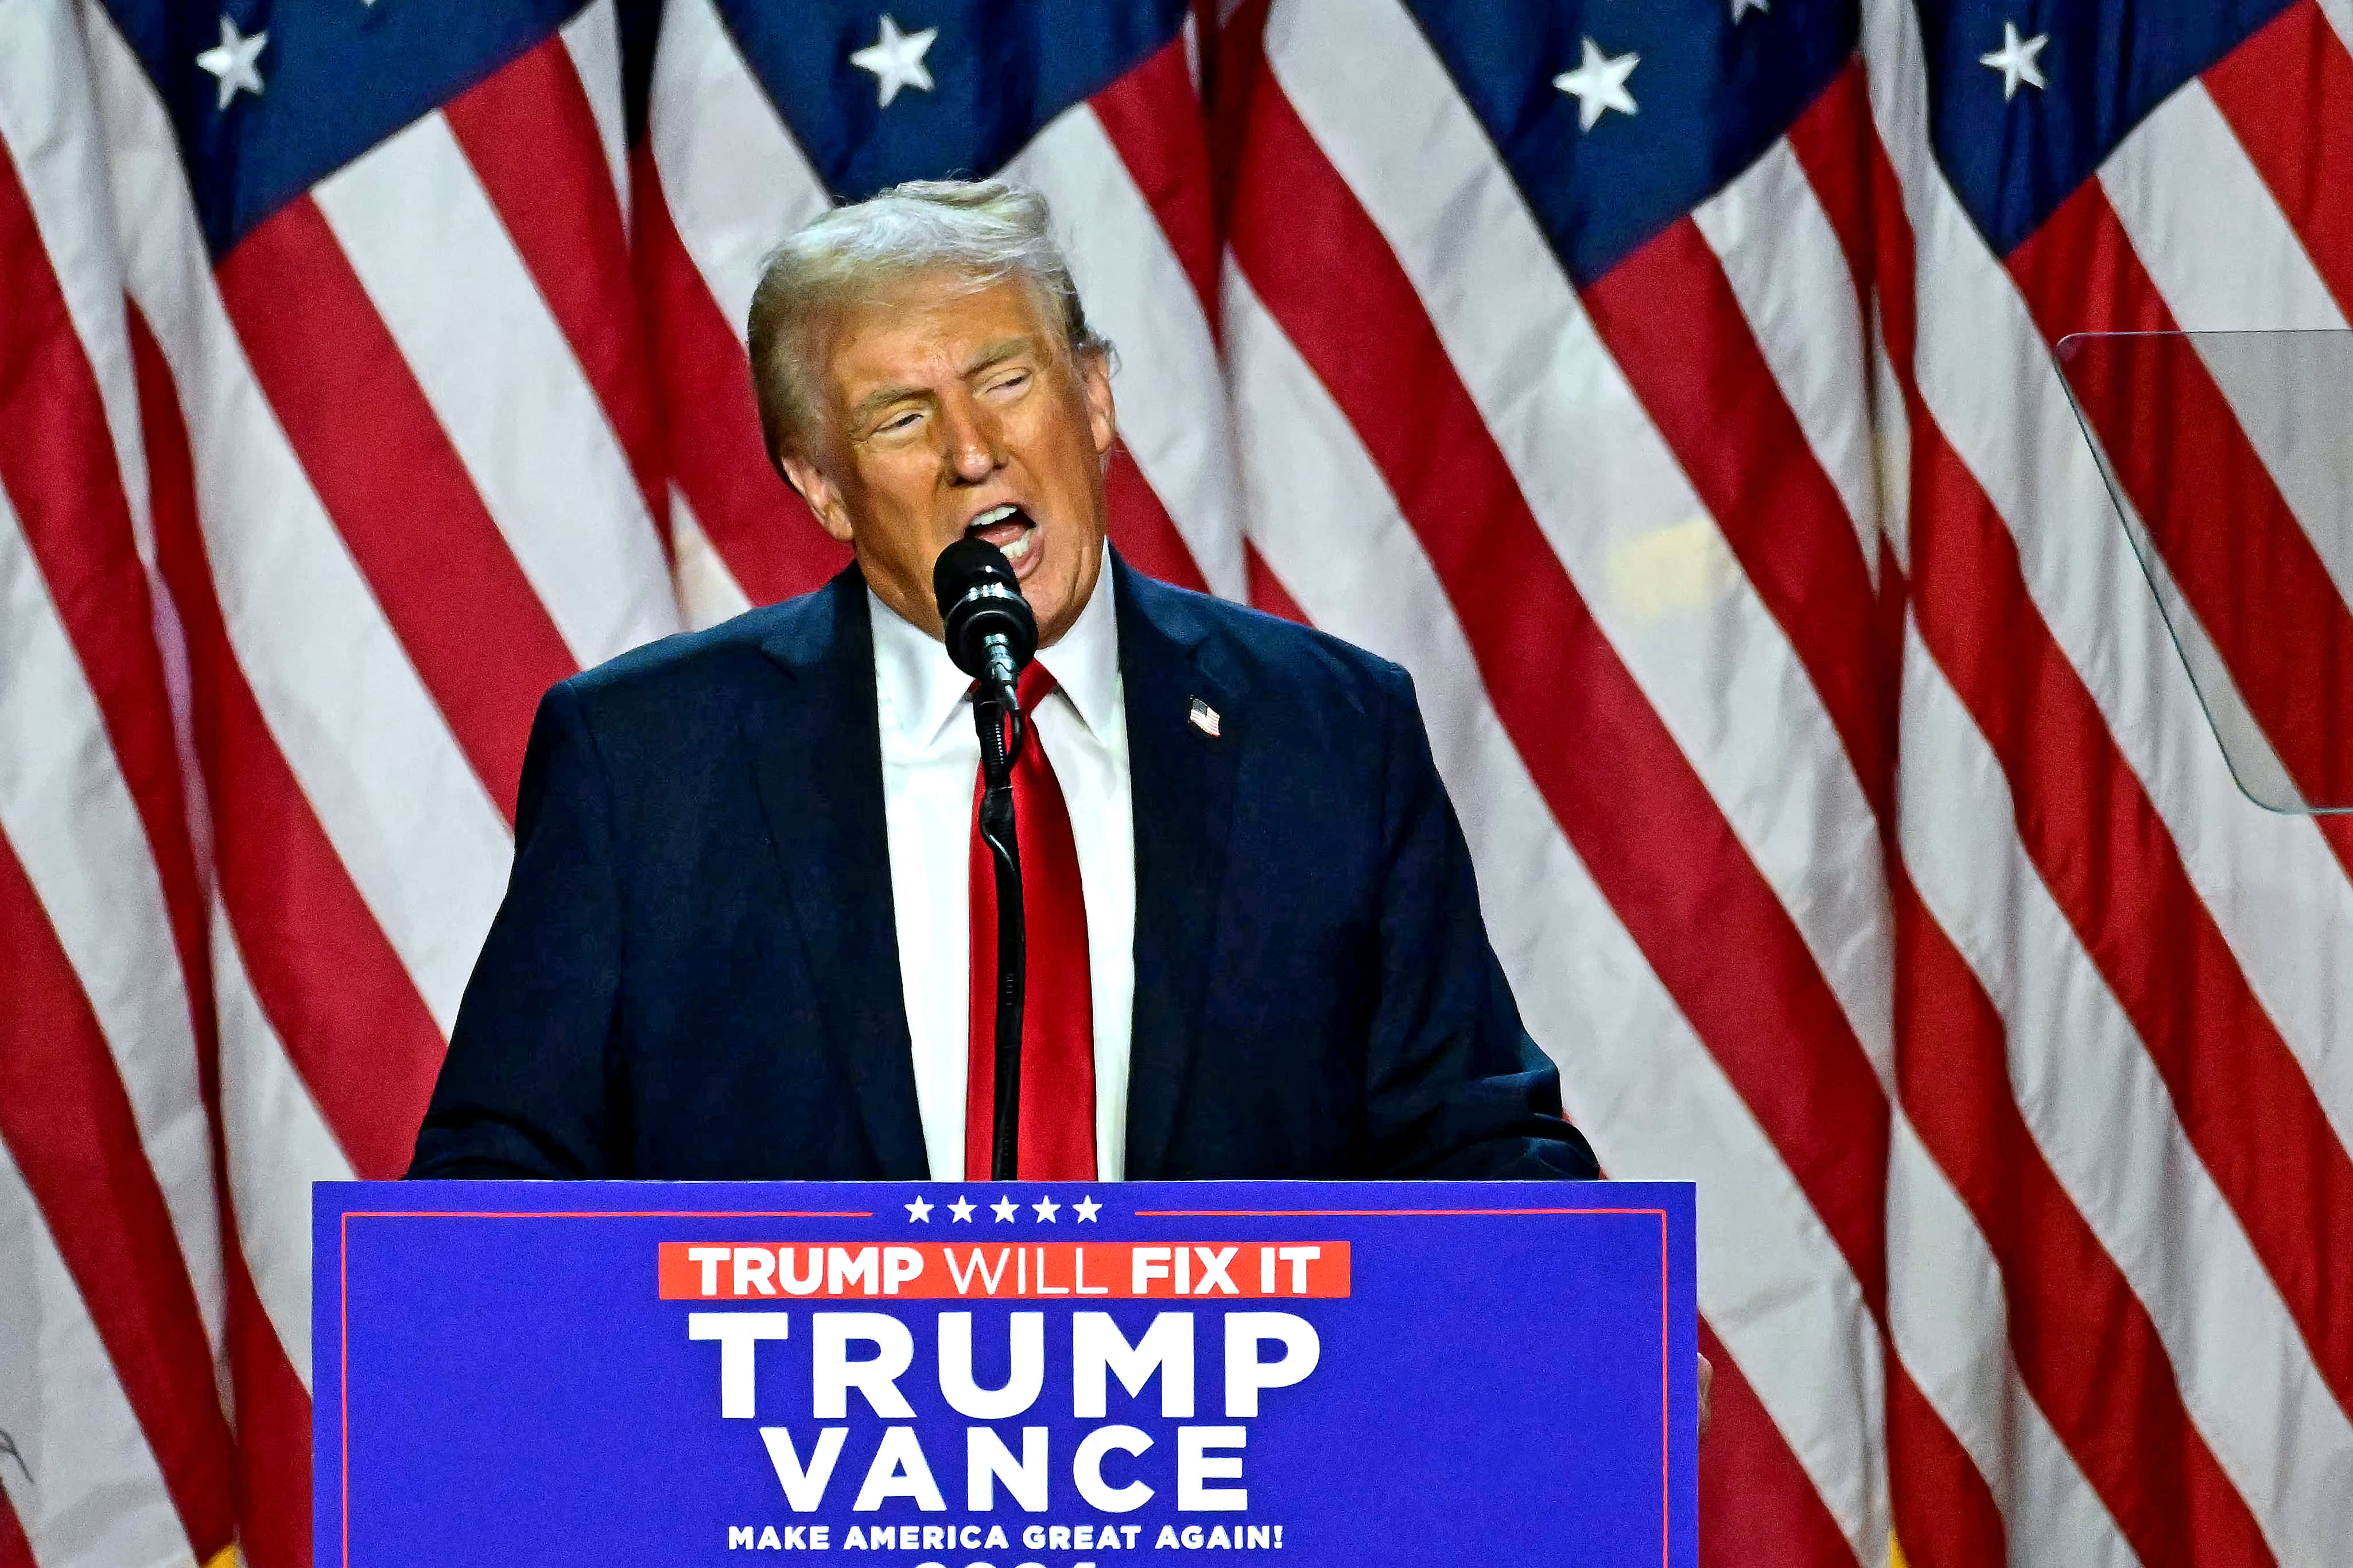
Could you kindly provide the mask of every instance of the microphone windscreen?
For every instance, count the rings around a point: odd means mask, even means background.
[[[977,538],[965,538],[949,544],[935,562],[934,579],[946,650],[957,668],[978,680],[987,671],[989,639],[999,638],[1015,672],[1027,665],[1036,650],[1038,633],[1035,620],[1012,566],[997,546]]]
[[[955,605],[975,588],[992,582],[1017,595],[1020,593],[1018,578],[1009,562],[997,546],[979,538],[960,538],[947,546],[934,562],[934,584],[937,605],[944,621]]]

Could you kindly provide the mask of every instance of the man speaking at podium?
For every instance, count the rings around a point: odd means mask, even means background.
[[[991,859],[978,841],[974,681],[950,660],[933,574],[944,549],[967,538],[997,545],[1034,618],[1039,652],[1018,685],[1029,736],[1010,773],[1029,959],[1017,1078],[1021,1179],[1592,1177],[1594,1158],[1561,1112],[1556,1077],[1526,1036],[1482,925],[1470,858],[1403,670],[1327,636],[1140,577],[1107,548],[1104,467],[1115,431],[1109,346],[1092,332],[1038,196],[993,182],[912,184],[832,212],[772,257],[751,308],[750,354],[769,451],[855,564],[818,592],[639,650],[554,687],[539,709],[522,782],[512,880],[467,991],[411,1172],[415,1176],[742,1179],[987,1179],[990,1170],[997,914]]]

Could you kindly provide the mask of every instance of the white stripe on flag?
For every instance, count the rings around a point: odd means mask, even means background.
[[[1240,599],[1246,588],[1229,416],[1216,352],[1192,283],[1091,105],[1081,103],[1059,117],[1007,165],[1004,174],[1041,192],[1058,216],[1056,227],[1092,321],[1114,342],[1122,368],[1116,386],[1120,432],[1212,591]]]
[[[1837,489],[1857,532],[1859,549],[1874,578],[1878,563],[1876,493],[1867,383],[1857,374],[1864,363],[1864,339],[1859,296],[1837,233],[1787,140],[1775,142],[1744,174],[1694,211],[1693,219],[1716,255],[1780,391],[1821,467]]]
[[[211,923],[216,1007],[220,1021],[222,1131],[241,1248],[261,1305],[295,1373],[308,1389],[311,1381],[311,1183],[357,1178],[252,991],[238,943],[218,900],[214,900]]]
[[[630,184],[623,88],[623,66],[616,0],[594,0],[558,30],[594,114],[625,225],[631,215]]]
[[[2353,50],[2353,0],[2318,0],[2320,9],[2340,40],[2349,50]]]
[[[195,1559],[151,1450],[79,1293],[6,1144],[0,1141],[0,1322],[10,1329],[0,1336],[0,1428],[12,1436],[22,1460],[0,1453],[0,1483],[41,1568],[194,1568]]]
[[[1912,432],[1902,386],[1887,348],[1880,310],[1880,296],[1874,288],[1869,330],[1871,398],[1876,416],[1873,432],[1879,506],[1879,535],[1891,548],[1898,570],[1908,576],[1911,571],[1910,520],[1911,516]]]
[[[1810,679],[1615,364],[1485,136],[1413,20],[1394,3],[1304,0],[1270,21],[1267,59],[1300,116],[1395,251],[1536,520],[1586,604],[1779,900],[1833,991],[1883,1083],[1892,1075],[1892,996],[1882,850],[1873,813]]]
[[[1702,1305],[1859,1556],[1874,1562],[1888,1535],[1880,1364],[1857,1281],[1746,1107],[1668,997],[1561,833],[1490,703],[1459,622],[1421,547],[1345,417],[1239,272],[1227,267],[1222,314],[1240,420],[1246,495],[1255,544],[1317,626],[1402,663],[1415,676],[1430,739],[1479,867],[1488,928],[1532,1034],[1558,1061],[1569,1108],[1615,1176],[1699,1181]]]
[[[2353,939],[2353,893],[2312,821],[2265,812],[2249,802],[2232,775],[2103,482],[2050,355],[2012,280],[1992,255],[1935,163],[1928,139],[1925,70],[1915,11],[1900,3],[1864,10],[1873,109],[1915,232],[1918,279],[1917,386],[1931,418],[2014,535],[2031,597],[2099,709],[2108,732],[2163,817],[2200,900],[2340,1125],[2346,1125],[2347,1068],[2327,1043],[2346,1037],[2348,1013],[2340,969],[2314,961],[2316,942],[2334,955]],[[2087,1104],[2079,1113],[2095,1126],[2100,1107]]]
[[[2140,259],[2184,331],[2225,331],[2343,329],[2345,320],[2272,193],[2201,81],[2191,79],[2157,108],[2111,153],[2097,178]]]
[[[422,684],[299,465],[246,359],[211,277],[170,124],[140,63],[102,7],[88,11],[102,117],[111,133],[117,211],[139,220],[122,225],[131,293],[153,327],[186,412],[206,547],[231,644],[272,733],[347,871],[445,1034],[502,890],[512,847],[504,822]]]
[[[501,532],[579,665],[586,668],[677,627],[676,607],[657,532],[605,410],[442,114],[422,118],[316,185],[312,195],[428,400]]]
[[[752,608],[751,602],[716,551],[679,488],[673,484],[669,491],[675,561],[673,570],[681,613],[688,626],[699,629],[717,624]]]
[[[1932,1407],[1968,1454],[2003,1512],[2009,1536],[2029,1561],[2074,1568],[2131,1568],[2135,1557],[2102,1502],[2022,1383],[2007,1337],[2008,1304],[1999,1267],[1975,1221],[1901,1110],[1894,1118],[1891,1144],[1889,1328],[1903,1363]],[[1925,1559],[1932,1543],[1922,1542],[1914,1550]]]
[[[2343,331],[2348,322],[2285,215],[2201,82],[2191,80],[2161,105],[2116,149],[2101,170],[2100,182],[2138,258],[2182,330],[2200,333]],[[2242,428],[2297,516],[2342,596],[2353,596],[2353,474],[2346,470],[2337,398],[2318,392],[2328,374],[2342,374],[2348,358],[2342,341],[2277,337],[2192,340],[2227,395],[2237,384],[2243,395],[2231,399]],[[2314,355],[2311,402],[2295,409],[2280,408],[2280,391],[2256,372],[2257,354],[2292,355],[2300,349]]]
[[[1939,783],[1932,800],[1907,790],[1901,816],[1904,854],[1924,902],[1983,984],[2005,1021],[2011,1081],[2020,1109],[2061,1184],[2148,1310],[2176,1368],[2185,1405],[2276,1550],[2292,1559],[2295,1545],[2327,1538],[2353,1486],[2353,1426],[2329,1395],[2284,1301],[2175,1117],[2173,1101],[2140,1041],[2015,837],[2013,800],[1998,761],[1935,662],[1915,639],[1907,661],[1902,743],[1907,768]]]
[[[0,140],[7,143],[83,351],[97,378],[142,556],[152,563],[153,549],[148,531],[148,477],[134,383],[124,337],[121,278],[102,150],[90,93],[90,68],[70,5],[35,2],[10,9],[8,43],[0,49]]]
[[[128,1099],[145,1158],[156,1175],[208,1337],[217,1346],[223,1321],[223,1275],[209,1129],[199,1085],[190,1009],[160,875],[103,719],[7,494],[0,489],[0,736],[16,740],[0,743],[0,829],[13,845],[96,1017]]]
[[[748,68],[709,0],[671,0],[664,7],[651,88],[650,143],[670,214],[682,242],[740,342],[763,256],[786,237],[830,205],[824,187]]]

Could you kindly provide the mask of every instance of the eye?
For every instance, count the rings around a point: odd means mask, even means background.
[[[886,419],[874,429],[877,435],[902,434],[913,430],[922,416],[917,410],[907,410]]]
[[[1014,393],[1025,389],[1031,380],[1031,372],[1025,368],[1011,372],[990,383],[986,390],[993,394]]]

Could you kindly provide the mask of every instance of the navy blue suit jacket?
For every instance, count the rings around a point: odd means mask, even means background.
[[[410,1173],[418,1176],[922,1180],[927,1173],[896,948],[866,588],[854,566],[818,592],[637,651],[554,687],[540,705],[522,776],[512,880],[468,988]],[[1482,926],[1466,845],[1434,766],[1409,678],[1398,668],[1324,635],[1141,577],[1113,559],[1135,825],[1135,979],[1126,1173],[1132,1179],[1593,1176],[1592,1154],[1561,1114],[1556,1076],[1526,1037]],[[1216,737],[1187,721],[1196,697],[1221,716]]]

